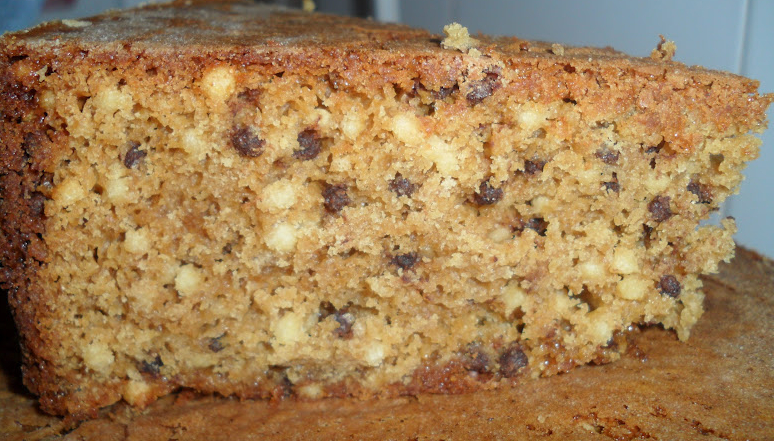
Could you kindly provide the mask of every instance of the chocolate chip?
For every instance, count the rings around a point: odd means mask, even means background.
[[[490,185],[488,180],[482,182],[479,186],[479,191],[473,195],[474,200],[477,205],[481,206],[494,204],[503,198],[503,192],[502,188],[494,188]]]
[[[261,89],[246,89],[237,95],[238,99],[246,101],[254,104],[258,103],[261,93]]]
[[[46,198],[42,193],[38,192],[33,192],[30,197],[29,201],[30,213],[33,217],[40,217],[44,215],[44,209]]]
[[[440,87],[438,91],[433,91],[432,96],[437,100],[441,101],[445,99],[451,95],[455,91],[459,90],[458,84],[454,84],[453,86],[449,87]]]
[[[416,97],[420,91],[427,91],[426,87],[422,84],[419,78],[414,78],[411,89],[410,89],[404,93],[410,98]],[[401,92],[406,89],[400,88]]]
[[[467,370],[482,373],[488,372],[490,360],[488,356],[478,344],[474,343],[468,346],[462,360],[463,365]]]
[[[698,202],[704,204],[710,204],[713,199],[713,195],[711,189],[706,185],[692,181],[687,185],[687,190],[692,193],[698,197]]]
[[[654,220],[658,222],[662,222],[668,220],[673,214],[670,209],[670,197],[666,196],[656,196],[648,205],[648,209],[652,216]]]
[[[230,136],[230,140],[232,145],[239,155],[246,157],[259,157],[263,152],[265,140],[259,138],[250,127],[241,127],[234,130]]]
[[[320,303],[320,307],[318,315],[318,321],[322,321],[329,316],[333,315],[335,320],[341,325],[333,331],[334,335],[340,338],[348,339],[352,337],[352,326],[355,321],[355,316],[348,311],[349,305],[346,306],[338,310],[328,301],[324,301]]]
[[[394,256],[391,260],[391,264],[395,265],[404,270],[410,269],[418,262],[419,258],[418,254],[415,252],[409,252],[411,253],[402,254]]]
[[[548,223],[544,218],[540,217],[536,217],[530,219],[524,227],[532,229],[535,231],[541,236],[545,236],[547,231]]]
[[[529,175],[533,175],[539,172],[542,172],[546,163],[547,162],[537,159],[534,160],[525,160],[524,165],[524,169],[525,173]]]
[[[272,400],[278,400],[288,398],[293,395],[293,384],[289,379],[287,373],[287,367],[278,365],[274,365],[269,367],[268,375],[270,380],[274,382],[275,386],[271,392],[271,396]]]
[[[342,309],[334,313],[334,319],[338,322],[340,326],[333,331],[334,335],[339,338],[346,339],[350,339],[353,335],[352,326],[355,321],[354,315],[348,312],[347,308],[342,308]]]
[[[518,372],[528,364],[528,358],[519,344],[513,344],[501,354],[499,361],[500,365],[500,372],[505,378],[510,378],[518,374]]]
[[[609,192],[611,191],[617,193],[619,192],[619,183],[614,181],[610,182],[604,182],[605,189]]]
[[[612,180],[607,182],[604,182],[603,184],[605,188],[608,192],[612,191],[618,193],[620,189],[619,183],[617,177],[617,175],[614,171],[612,174]]]
[[[665,275],[660,278],[659,285],[659,289],[662,294],[667,295],[674,298],[678,296],[681,292],[681,286],[675,276],[671,275]]]
[[[143,360],[140,365],[139,370],[143,373],[149,374],[155,376],[159,375],[160,369],[164,364],[161,359],[159,355],[156,355],[155,358],[150,361]]]
[[[126,168],[131,169],[135,167],[147,156],[147,152],[139,149],[140,143],[133,141],[131,141],[129,150],[125,154],[123,162]]]
[[[649,146],[646,150],[646,154],[656,154],[660,152],[666,145],[666,141],[662,140],[658,145],[653,146]]]
[[[416,185],[412,184],[409,180],[405,178],[399,173],[397,173],[394,179],[390,181],[389,187],[390,191],[394,192],[398,197],[405,196],[410,197],[416,189]]]
[[[501,85],[498,74],[489,71],[483,79],[472,84],[470,92],[465,96],[471,105],[475,105],[492,95],[494,91],[498,89]]]
[[[320,303],[318,315],[319,317],[319,321],[321,321],[330,315],[336,312],[335,307],[328,301],[324,301]]]
[[[596,151],[596,156],[606,164],[613,165],[617,164],[620,154],[619,152],[615,151],[608,150],[607,148],[603,148]]]
[[[225,347],[223,343],[221,342],[222,334],[221,336],[213,338],[210,339],[208,343],[208,348],[213,352],[217,352],[215,353],[222,351]]]
[[[23,138],[23,142],[21,146],[24,153],[25,158],[31,158],[37,156],[38,152],[46,152],[43,148],[47,139],[47,137],[45,133],[39,130],[34,130],[36,131],[25,133]]]
[[[313,129],[306,129],[299,133],[297,139],[300,149],[293,152],[293,158],[304,160],[310,160],[316,158],[320,152],[322,144],[318,132]]]
[[[344,184],[338,184],[334,185],[326,185],[322,192],[324,199],[324,208],[330,213],[334,214],[340,212],[343,208],[351,203],[351,201],[347,193],[347,186]]]

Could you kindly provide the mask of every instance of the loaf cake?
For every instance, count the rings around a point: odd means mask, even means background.
[[[66,20],[3,36],[0,42],[0,251],[2,284],[7,290],[22,344],[24,381],[48,413],[86,416],[121,399],[139,408],[180,387],[244,398],[388,397],[406,394],[468,392],[560,373],[582,364],[613,362],[626,347],[625,334],[639,323],[661,324],[685,340],[702,312],[701,274],[711,273],[733,254],[733,220],[700,225],[739,184],[744,163],[756,157],[771,95],[758,95],[756,81],[671,61],[675,46],[664,40],[648,58],[633,58],[609,49],[575,48],[505,37],[470,36],[461,25],[449,25],[438,35],[402,26],[261,6],[249,1],[181,1],[78,20]]]

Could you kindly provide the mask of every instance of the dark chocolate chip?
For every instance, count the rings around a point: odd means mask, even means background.
[[[681,292],[681,286],[675,276],[671,275],[665,275],[660,278],[659,285],[659,289],[662,294],[667,295],[674,298],[678,296]]]
[[[490,360],[488,356],[479,345],[474,343],[468,346],[462,361],[463,365],[467,370],[482,373],[488,372],[489,368]]]
[[[657,145],[653,146],[649,146],[646,150],[646,154],[655,154],[659,153],[666,145],[668,143],[664,140],[663,140]]]
[[[139,370],[143,373],[149,374],[155,376],[159,375],[160,369],[164,364],[161,359],[159,355],[156,355],[155,358],[150,361],[143,360],[140,365]]]
[[[536,159],[534,160],[525,160],[524,165],[524,169],[525,173],[529,175],[533,175],[539,172],[542,172],[547,161]]]
[[[265,140],[259,138],[250,127],[241,127],[234,130],[230,136],[230,140],[232,145],[239,155],[246,157],[259,157],[263,152]]]
[[[354,315],[349,312],[349,305],[346,306],[338,310],[328,301],[324,301],[320,303],[320,307],[318,315],[318,321],[322,321],[329,316],[333,315],[334,319],[341,325],[333,331],[334,335],[340,338],[347,339],[352,338],[352,326],[355,321]]]
[[[243,100],[257,105],[261,93],[260,89],[246,89],[238,94],[237,97],[241,100]]]
[[[470,91],[466,96],[468,102],[472,105],[476,105],[494,93],[501,85],[500,79],[498,74],[489,71],[483,79],[472,84]]]
[[[605,188],[608,192],[612,191],[618,193],[620,189],[619,183],[617,177],[617,175],[614,171],[612,174],[612,180],[607,182],[604,182],[603,184]]]
[[[662,222],[667,220],[674,215],[670,209],[670,197],[666,196],[656,196],[648,205],[648,209],[652,216],[654,220],[658,222]]]
[[[274,380],[275,386],[271,392],[271,398],[274,400],[286,399],[293,395],[293,384],[289,379],[287,373],[287,368],[280,366],[270,366],[270,379]]]
[[[208,343],[208,348],[213,352],[217,352],[215,353],[222,351],[225,347],[223,343],[221,342],[222,334],[221,336],[213,338],[210,339]]]
[[[501,354],[499,361],[500,365],[500,372],[505,378],[510,378],[518,374],[519,370],[527,366],[528,362],[528,358],[519,344],[513,344]]]
[[[135,167],[147,156],[147,152],[139,149],[140,143],[135,141],[131,141],[129,150],[125,154],[123,162],[126,168],[131,169]]]
[[[532,229],[537,232],[541,236],[545,236],[546,234],[549,223],[541,217],[531,218],[524,227]]]
[[[36,152],[40,150],[43,145],[44,141],[44,134],[40,131],[31,132],[25,133],[23,140],[22,147],[24,153],[27,157],[31,157],[35,156]]]
[[[350,339],[353,335],[352,326],[355,321],[354,315],[348,312],[348,308],[343,308],[334,313],[334,319],[338,322],[340,326],[333,331],[334,335],[339,338],[346,339]]]
[[[351,203],[351,201],[347,193],[347,186],[344,184],[338,184],[334,185],[326,185],[322,192],[324,199],[324,208],[330,213],[334,214],[340,212],[343,208]]]
[[[611,151],[606,148],[602,148],[596,152],[596,156],[606,164],[611,165],[615,165],[619,161],[620,153],[616,151]]]
[[[294,158],[304,160],[310,160],[315,158],[319,155],[322,145],[318,132],[316,130],[308,128],[298,134],[297,140],[301,149],[294,151],[293,156]]]
[[[415,78],[414,77],[413,82],[411,89],[406,92],[406,95],[411,98],[416,97],[420,91],[425,91],[426,89],[424,85],[421,82],[419,78]]]
[[[459,90],[459,85],[455,84],[450,87],[440,87],[438,91],[433,91],[433,97],[437,100],[441,101],[445,99],[451,95],[455,91]]]
[[[503,198],[503,192],[502,188],[494,188],[490,185],[488,180],[482,182],[479,186],[479,191],[474,194],[474,200],[476,204],[480,206],[489,205],[496,203]]]
[[[416,185],[412,184],[409,180],[405,178],[399,173],[397,173],[394,179],[390,181],[389,188],[394,193],[399,197],[404,196],[410,197],[416,189]]]
[[[38,192],[33,192],[30,197],[29,201],[30,213],[33,217],[40,217],[44,215],[44,208],[46,197],[42,193]]]
[[[319,321],[321,321],[330,315],[336,312],[335,308],[329,301],[324,301],[320,303],[318,315]]]
[[[402,254],[394,256],[391,260],[392,264],[397,266],[402,269],[405,270],[411,269],[419,260],[419,255],[415,252],[409,252],[411,253]]]
[[[713,199],[713,195],[711,189],[706,185],[692,181],[687,185],[687,190],[692,193],[698,197],[698,202],[704,204],[710,204]]]

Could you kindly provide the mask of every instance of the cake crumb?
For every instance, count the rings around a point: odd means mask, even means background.
[[[63,18],[62,23],[63,24],[68,27],[77,28],[82,28],[90,26],[92,24],[89,22],[84,20],[64,19]]]
[[[474,47],[480,42],[470,36],[467,28],[455,22],[451,23],[451,24],[444,26],[443,31],[446,36],[441,43],[441,46],[446,49],[455,49],[473,56],[478,56],[481,54],[479,50]]]
[[[660,41],[656,48],[651,52],[650,57],[651,59],[663,61],[671,61],[674,56],[676,52],[677,46],[673,41],[669,41],[662,35],[660,35]]]
[[[551,52],[556,55],[560,56],[564,55],[564,48],[561,44],[555,43],[551,45]]]
[[[302,7],[303,11],[308,12],[314,12],[316,9],[316,5],[314,1],[312,0],[303,0],[303,4]]]

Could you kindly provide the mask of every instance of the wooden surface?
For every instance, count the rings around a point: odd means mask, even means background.
[[[528,382],[512,389],[457,396],[423,396],[377,401],[333,400],[274,403],[202,396],[187,390],[164,398],[142,413],[119,404],[103,411],[100,418],[73,426],[68,421],[40,413],[21,383],[19,372],[19,355],[13,337],[7,304],[0,312],[3,325],[2,358],[0,377],[0,436],[12,440],[64,439],[139,440],[195,439],[259,440],[272,439],[412,439],[424,440],[485,439],[714,440],[774,439],[774,278],[774,262],[755,253],[738,248],[736,259],[717,275],[704,278],[707,310],[687,343],[679,343],[673,333],[651,327],[635,333],[625,358],[611,365],[582,367],[568,374]]]

